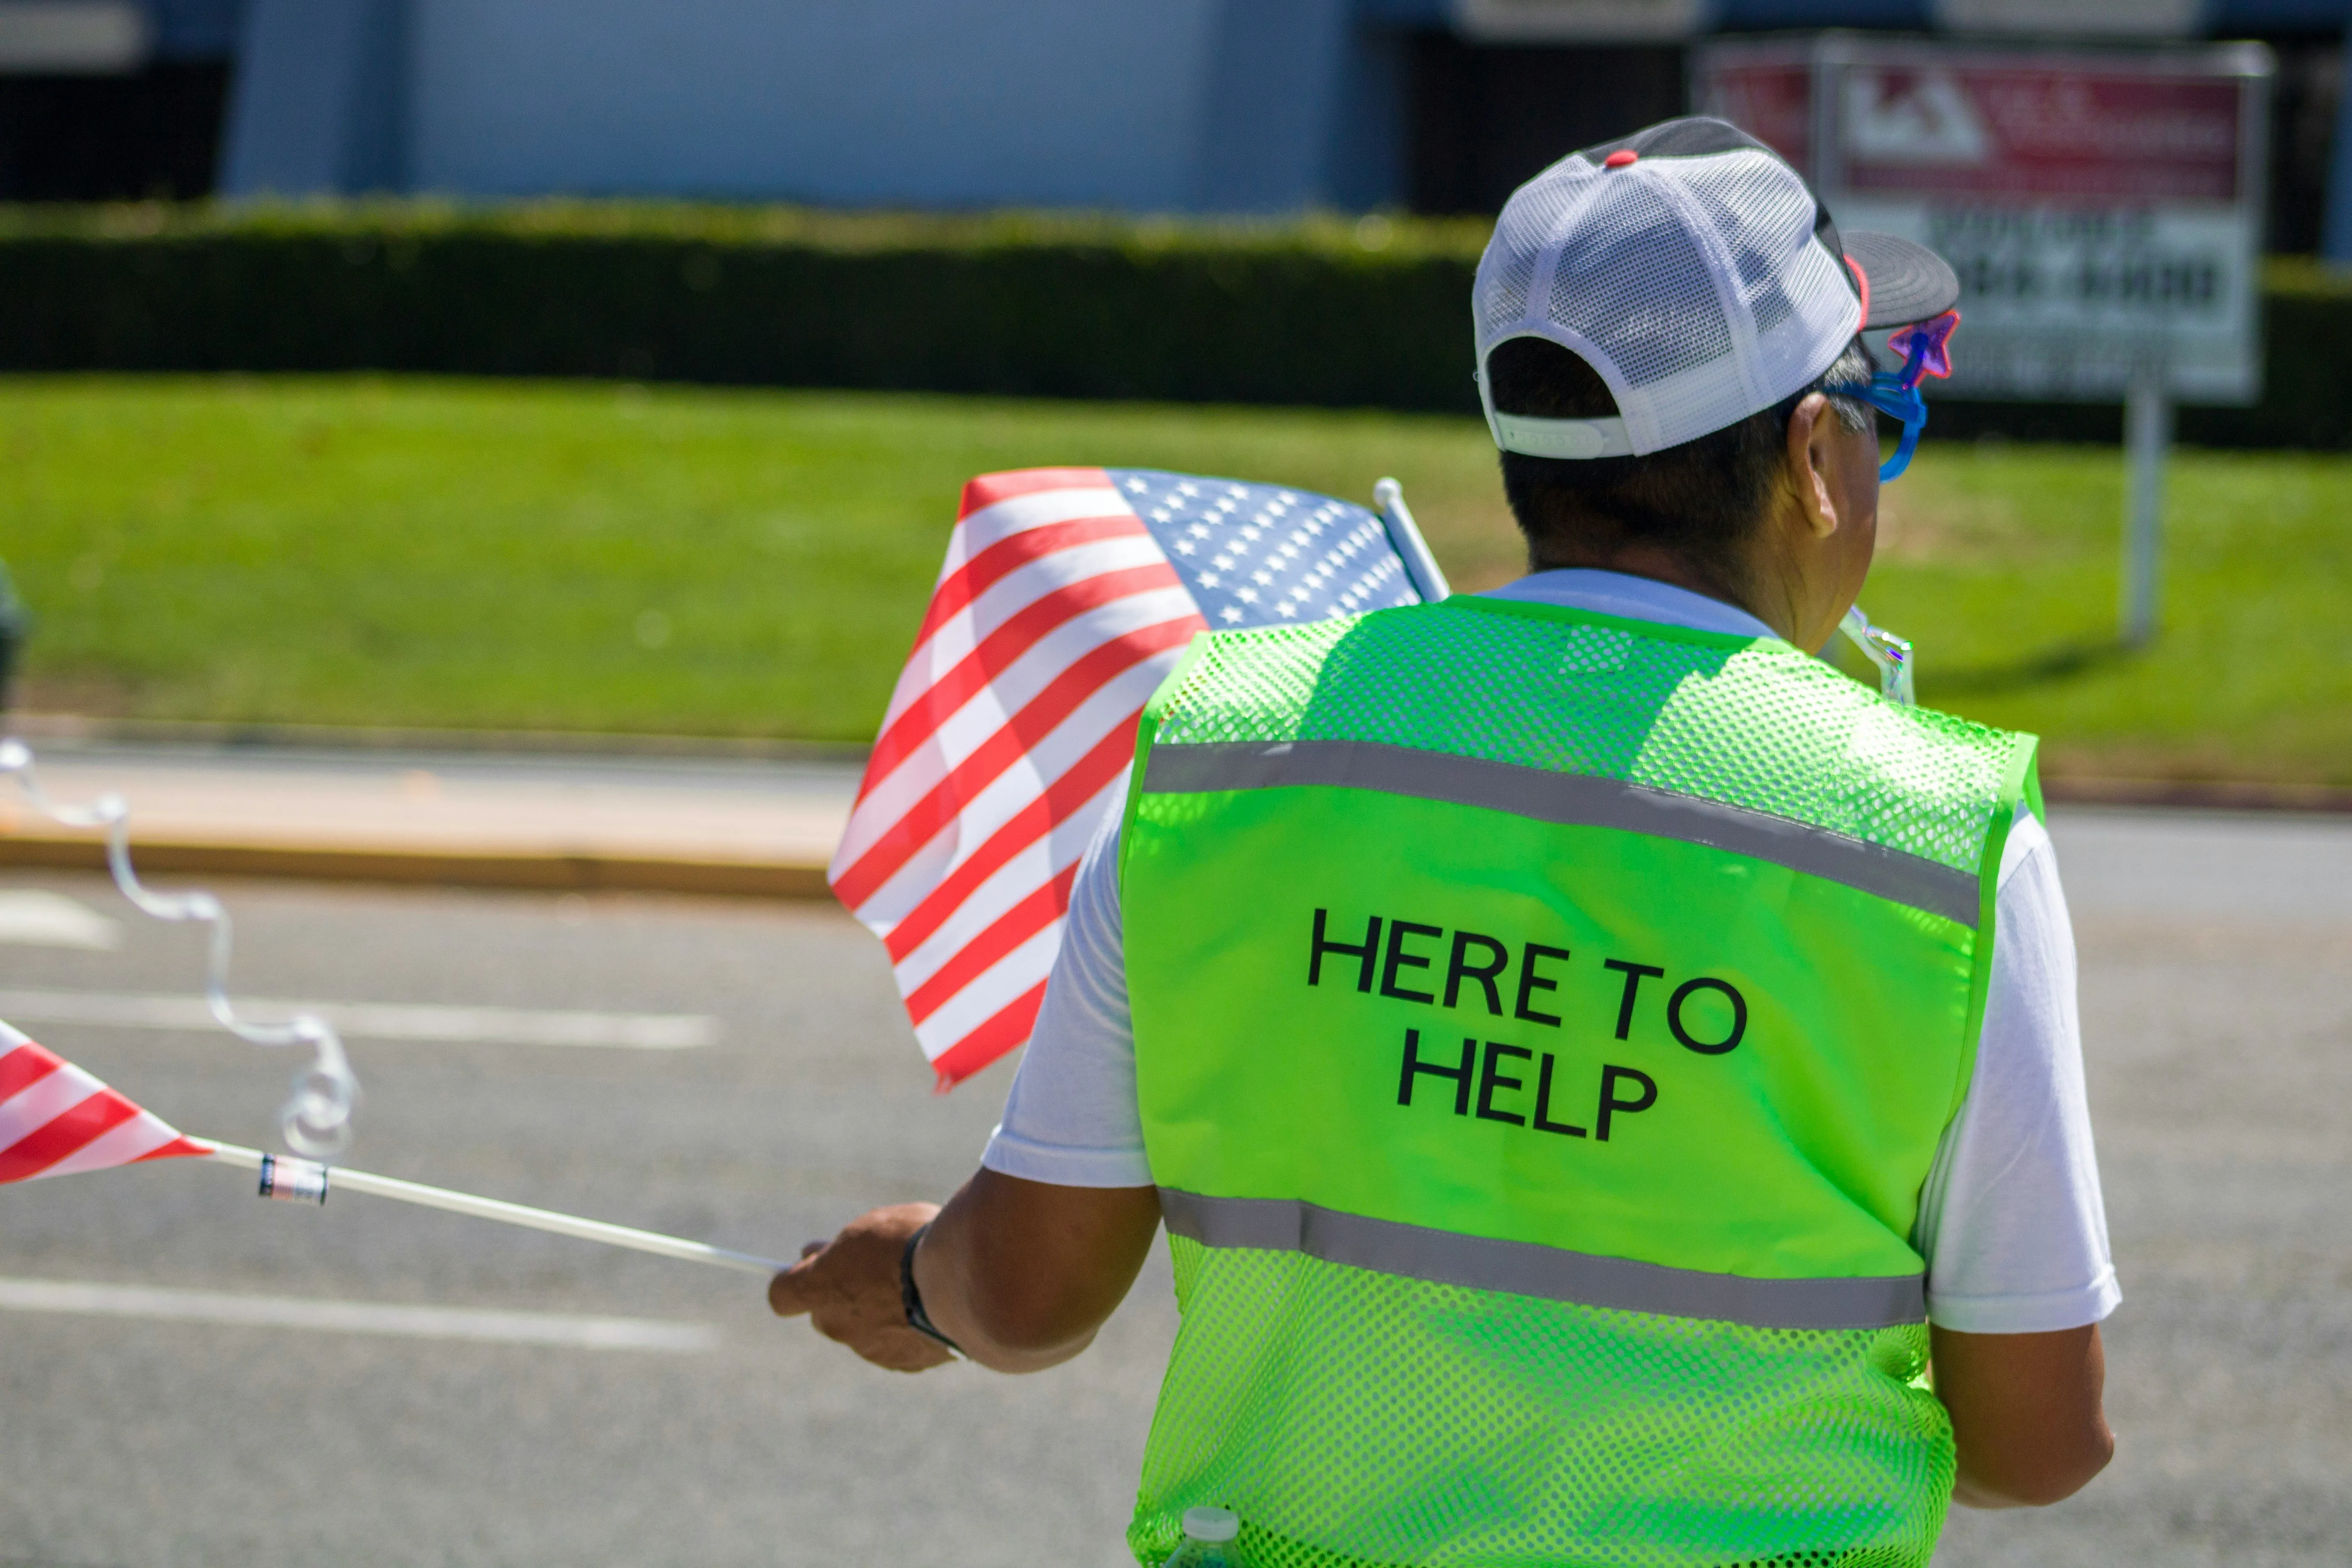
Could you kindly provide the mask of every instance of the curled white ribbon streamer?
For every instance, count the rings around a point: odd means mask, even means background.
[[[129,806],[121,796],[109,792],[85,806],[61,805],[50,800],[37,780],[32,750],[17,738],[0,739],[0,775],[13,775],[37,812],[64,826],[106,832],[108,862],[115,885],[134,906],[152,918],[171,922],[200,921],[212,927],[205,994],[213,1017],[225,1029],[247,1042],[268,1047],[307,1046],[312,1061],[294,1077],[289,1097],[279,1111],[279,1131],[289,1150],[312,1160],[329,1160],[348,1150],[359,1086],[336,1031],[321,1017],[301,1013],[278,1025],[250,1022],[239,1017],[226,990],[232,947],[232,921],[219,900],[207,891],[163,892],[142,885],[132,868],[129,845]]]

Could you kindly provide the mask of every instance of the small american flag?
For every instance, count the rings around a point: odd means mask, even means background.
[[[213,1146],[186,1137],[79,1068],[59,1058],[4,1023],[0,1022],[0,1184],[99,1170],[146,1160],[209,1154]]]
[[[1050,468],[983,476],[969,482],[931,603],[890,703],[828,879],[839,899],[884,941],[919,1039],[944,1089],[1026,1042],[1056,952],[1074,873],[1115,784],[1131,762],[1139,710],[1198,631],[1341,616],[1444,596],[1443,581],[1399,504],[1395,528],[1368,509],[1307,491],[1150,470]]]

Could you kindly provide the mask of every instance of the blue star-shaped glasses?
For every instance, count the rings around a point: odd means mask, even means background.
[[[1956,310],[1903,329],[1888,339],[1889,351],[1905,356],[1902,369],[1876,373],[1866,385],[1843,384],[1826,389],[1859,400],[1901,422],[1904,433],[1895,452],[1882,460],[1879,476],[1883,483],[1899,477],[1907,467],[1927,419],[1927,410],[1918,384],[1926,374],[1947,378],[1951,373],[1949,341],[1959,321],[1959,312]]]

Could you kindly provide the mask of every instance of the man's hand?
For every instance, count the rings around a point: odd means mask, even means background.
[[[919,1203],[874,1210],[850,1224],[831,1243],[811,1243],[799,1264],[771,1281],[770,1304],[779,1315],[810,1314],[814,1328],[879,1366],[906,1373],[925,1370],[953,1359],[944,1348],[907,1325],[898,1269],[909,1236],[930,1222],[914,1270],[928,1317],[972,1360],[993,1370],[1023,1373],[1058,1364],[1083,1351],[1130,1288],[1160,1222],[1157,1188],[1076,1188],[1033,1182],[982,1169],[942,1209]]]
[[[845,1345],[866,1360],[889,1370],[914,1373],[953,1360],[946,1349],[907,1324],[900,1288],[899,1264],[909,1237],[939,1213],[937,1205],[909,1204],[873,1210],[846,1226],[832,1241],[808,1243],[798,1264],[772,1279],[768,1292],[771,1308],[780,1316],[809,1315],[813,1326],[824,1336]]]

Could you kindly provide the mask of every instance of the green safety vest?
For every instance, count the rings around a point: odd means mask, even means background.
[[[1926,1564],[1955,1474],[1948,1418],[1927,1385],[1924,1262],[1910,1242],[1922,1184],[1968,1085],[1990,967],[1994,887],[2008,829],[2035,801],[2032,739],[1894,705],[1788,645],[1495,599],[1460,598],[1357,618],[1202,637],[1145,710],[1119,855],[1143,1137],[1170,1231],[1182,1321],[1150,1436],[1129,1544],[1146,1564],[1173,1550],[1187,1506],[1232,1508],[1255,1568],[1340,1564]]]

